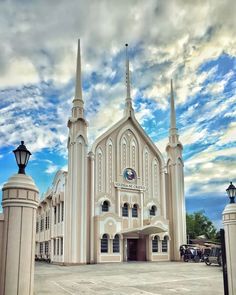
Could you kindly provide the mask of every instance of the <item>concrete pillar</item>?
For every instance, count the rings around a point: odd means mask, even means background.
[[[223,212],[223,222],[225,233],[225,241],[226,253],[227,267],[228,281],[228,285],[229,295],[235,295],[236,293],[236,250],[235,252],[236,246],[236,203],[227,204]]]
[[[95,172],[94,159],[94,155],[91,151],[89,154],[90,160],[90,186],[91,184],[90,191],[90,207],[91,205],[90,220],[89,222],[90,226],[90,262],[92,265],[95,261],[94,239],[94,215],[95,217],[94,193],[95,181],[94,176]]]
[[[8,182],[4,184],[2,191],[3,191],[3,199],[2,204],[4,215],[3,251],[3,256],[1,270],[0,295],[11,295],[15,294],[20,295],[33,295],[34,275],[35,240],[36,224],[36,211],[38,204],[38,190],[32,178],[24,174],[16,174],[9,178]]]

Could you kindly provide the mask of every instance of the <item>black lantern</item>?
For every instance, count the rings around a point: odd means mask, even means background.
[[[24,144],[24,141],[21,141],[21,145],[20,145],[13,151],[15,155],[16,161],[19,168],[18,174],[25,174],[25,167],[27,166],[28,162],[29,159],[31,154],[30,151],[29,152]]]
[[[230,184],[228,188],[227,187],[226,191],[230,199],[230,203],[235,203],[236,189],[236,188],[232,183],[231,181]]]

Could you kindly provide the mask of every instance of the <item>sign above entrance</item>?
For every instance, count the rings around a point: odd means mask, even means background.
[[[114,186],[118,188],[127,189],[136,190],[145,191],[146,189],[146,187],[142,185],[132,184],[126,183],[128,184],[124,183],[114,182]]]

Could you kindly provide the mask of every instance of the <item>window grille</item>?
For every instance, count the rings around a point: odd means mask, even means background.
[[[158,240],[159,240],[158,236],[155,236],[153,240],[152,241],[152,252],[158,252]]]
[[[54,224],[56,224],[56,213],[57,209],[56,211],[56,206],[54,206]]]
[[[150,216],[155,216],[156,214],[156,206],[153,205],[150,210]]]
[[[104,234],[101,240],[101,253],[108,253],[108,235],[106,234]]]
[[[61,221],[65,220],[64,219],[64,202],[62,202],[61,205]]]
[[[61,255],[63,255],[63,236],[61,239]]]
[[[137,204],[134,204],[132,210],[132,217],[138,217],[138,208]]]
[[[57,240],[57,255],[59,255],[59,237]]]
[[[47,226],[48,224],[47,220],[48,218],[47,214],[46,212],[45,223],[45,230],[47,230]]]
[[[129,204],[125,203],[122,208],[122,216],[124,217],[128,217],[128,212],[129,214],[128,209],[128,205]]]
[[[43,243],[41,241],[40,246],[40,254],[43,254]]]
[[[39,221],[37,219],[36,224],[36,233],[38,233],[39,229]]]
[[[108,201],[104,201],[102,205],[102,212],[108,212],[109,210],[109,202]]]
[[[41,217],[40,224],[40,231],[43,231],[44,227],[44,221],[43,217]]]
[[[114,239],[113,240],[113,253],[119,253],[120,251],[120,242],[119,235],[115,235]]]
[[[60,223],[60,202],[58,205],[58,223]]]
[[[49,247],[48,244],[49,244],[47,240],[45,243],[45,254],[48,254]]]
[[[168,252],[168,239],[165,235],[164,240],[162,240],[162,252]]]
[[[48,214],[47,225],[48,230],[50,227],[50,211],[48,211]]]
[[[56,255],[56,239],[53,239],[53,254]]]

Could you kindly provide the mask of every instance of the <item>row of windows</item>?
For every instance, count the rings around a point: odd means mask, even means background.
[[[50,228],[50,210],[46,212],[45,219],[42,215],[40,221],[38,219],[36,222],[36,233],[38,233],[40,228],[40,231],[46,230]],[[64,202],[62,202],[56,206],[52,207],[54,208],[54,224],[62,222],[64,219]]]
[[[129,204],[127,203],[125,203],[122,208],[122,216],[124,217],[128,217],[129,215]],[[108,201],[104,201],[102,205],[102,212],[107,212],[109,211],[109,207],[110,205]],[[136,204],[134,204],[132,208],[132,217],[138,217],[138,205]],[[155,205],[153,205],[149,211],[150,215],[151,216],[155,216],[156,214],[157,209]]]
[[[49,241],[45,241],[47,242],[40,242],[39,247],[39,252],[40,254],[44,254],[48,255],[49,251]]]
[[[54,224],[62,222],[64,219],[64,202],[59,203],[58,205],[54,206]]]
[[[152,241],[152,252],[155,253],[160,252],[159,245],[158,240],[159,242],[159,237],[157,236],[156,235]],[[161,251],[164,252],[168,252],[168,236],[167,238],[165,235],[164,240],[161,241]]]
[[[53,255],[63,255],[63,237],[57,239],[53,239]]]
[[[63,237],[57,239],[53,239],[53,255],[63,255]],[[40,242],[39,247],[39,252],[42,256],[42,254],[48,255],[49,253],[49,241],[44,241],[46,242]]]
[[[108,236],[109,235],[105,234],[102,236],[101,243],[101,253],[108,253]],[[113,240],[113,253],[119,253],[120,251],[120,240],[119,235],[115,235],[114,239]]]

